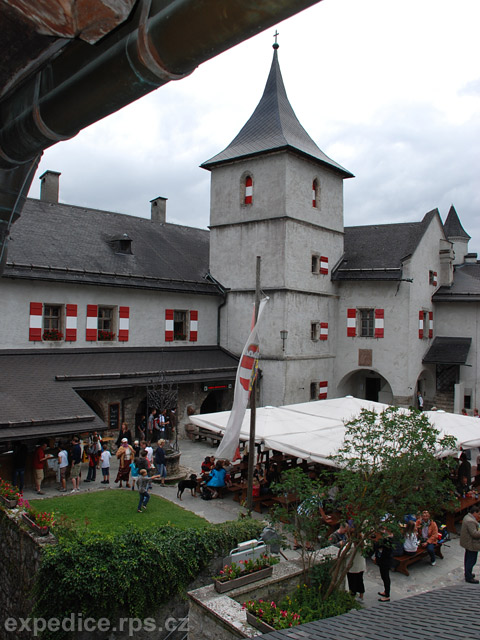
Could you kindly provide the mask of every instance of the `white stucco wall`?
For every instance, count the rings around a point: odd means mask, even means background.
[[[199,345],[207,345],[216,344],[217,308],[222,299],[211,296],[189,295],[132,289],[38,282],[1,278],[0,283],[0,298],[2,302],[2,311],[0,315],[0,348],[5,349],[33,348],[38,349],[59,348],[63,345],[70,347],[84,347],[96,344],[100,347],[116,346],[135,347],[194,344]],[[29,342],[30,302],[65,305],[68,303],[77,305],[77,342]],[[129,338],[128,342],[100,342],[94,343],[86,341],[86,306],[92,304],[117,307],[126,306],[130,307]],[[192,344],[187,341],[165,342],[165,309],[198,310],[198,341]],[[118,324],[115,330],[118,337]]]
[[[478,347],[480,336],[480,304],[476,302],[440,302],[435,305],[436,328],[435,335],[446,337],[465,337],[473,338],[465,366],[460,366],[460,383],[464,383],[464,389],[471,390],[472,400],[472,407],[480,407],[480,388],[479,373],[480,367]],[[459,409],[463,408],[463,403],[458,400],[461,405]]]

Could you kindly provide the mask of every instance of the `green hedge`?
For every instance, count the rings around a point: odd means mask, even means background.
[[[59,544],[46,548],[36,583],[34,616],[48,618],[62,618],[76,612],[95,618],[118,615],[143,618],[152,614],[158,606],[185,589],[214,558],[224,555],[241,541],[258,537],[262,528],[258,521],[244,520],[213,525],[201,530],[184,530],[169,526],[149,531],[133,531],[113,535],[82,532],[82,536],[71,536],[60,540]],[[63,637],[57,632],[54,638]]]

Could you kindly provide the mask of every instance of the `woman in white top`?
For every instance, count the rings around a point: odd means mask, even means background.
[[[416,532],[415,521],[409,521],[405,526],[403,547],[404,549],[404,553],[408,555],[413,555],[417,552],[419,543]]]

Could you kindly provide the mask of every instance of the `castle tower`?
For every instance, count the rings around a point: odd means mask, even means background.
[[[453,248],[455,256],[454,261],[454,265],[463,264],[465,257],[468,253],[468,245],[470,238],[469,234],[464,230],[454,206],[452,204],[444,224],[445,235],[453,244]]]
[[[272,64],[263,95],[253,114],[235,138],[223,151],[204,163],[202,167],[211,171],[210,268],[212,275],[229,289],[227,303],[222,312],[221,344],[235,353],[241,352],[249,330],[254,296],[256,256],[261,256],[261,288],[270,298],[263,321],[261,352],[261,367],[263,374],[261,404],[280,404],[307,400],[314,395],[314,386],[327,382],[333,367],[335,336],[336,293],[330,277],[331,270],[343,254],[343,180],[353,175],[322,152],[299,122],[288,100],[278,61],[278,44],[275,44]],[[298,381],[294,388],[285,388],[286,379]],[[282,330],[289,331],[286,341],[279,338]]]

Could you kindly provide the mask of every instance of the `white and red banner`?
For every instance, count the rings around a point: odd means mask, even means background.
[[[226,426],[224,435],[216,453],[216,459],[226,458],[232,461],[239,444],[239,436],[251,390],[257,374],[259,354],[259,338],[258,329],[262,314],[268,298],[266,298],[260,301],[257,319],[243,350],[238,367],[235,385],[233,406]]]

